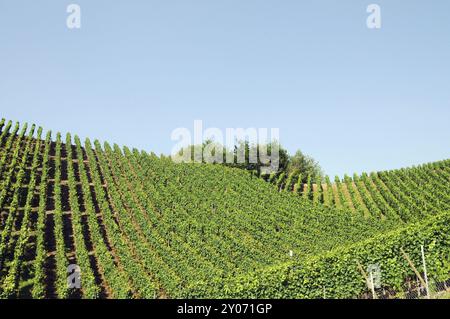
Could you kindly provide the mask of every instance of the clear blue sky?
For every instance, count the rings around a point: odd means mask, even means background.
[[[178,127],[192,128],[194,119],[201,119],[206,127],[279,127],[282,144],[291,152],[300,149],[316,158],[329,175],[397,168],[450,157],[450,0],[418,1],[351,0],[341,1],[204,0],[154,1],[42,1],[0,0],[0,116],[8,119],[33,122],[55,131],[78,133],[81,137],[97,138],[150,151],[169,153],[175,143],[170,138],[171,131]],[[366,26],[366,7],[371,3],[380,4],[382,12],[382,29],[370,31]],[[66,7],[71,3],[80,4],[82,29],[69,31],[66,26]]]

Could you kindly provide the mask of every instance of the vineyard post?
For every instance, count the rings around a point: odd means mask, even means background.
[[[378,298],[375,291],[374,282],[373,278],[372,271],[370,271],[370,277],[368,277],[361,264],[357,261],[359,271],[363,276],[365,280],[367,287],[371,290],[373,297],[373,299],[378,299]]]
[[[371,287],[373,298],[374,299],[378,299],[376,294],[375,291],[374,281],[372,271],[370,271],[370,279]]]
[[[421,245],[422,263],[423,261],[424,276],[426,287],[427,295],[427,299],[430,299],[429,283],[428,280],[426,264],[425,256],[424,251],[424,247],[425,246]]]
[[[404,258],[405,258],[409,265],[416,275],[421,284],[427,289],[427,295],[428,293],[428,286],[424,279],[422,277],[419,272],[414,265],[414,264],[406,253],[403,249],[404,248],[400,248],[400,250]]]

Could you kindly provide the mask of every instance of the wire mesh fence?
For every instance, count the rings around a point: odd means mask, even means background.
[[[415,275],[410,276],[404,280],[404,282],[400,288],[394,289],[383,287],[382,278],[382,269],[377,265],[369,265],[365,270],[360,263],[357,264],[363,278],[365,279],[368,291],[359,297],[361,299],[444,299],[450,299],[450,279],[443,281],[428,276],[426,256],[423,245],[421,248],[422,263],[420,265],[414,264],[408,254],[402,249],[400,249],[402,255],[412,271]],[[450,273],[448,277],[450,278]]]
[[[387,288],[377,288],[374,290],[375,296],[372,291],[363,294],[359,299],[411,299],[409,300],[418,299],[435,299],[450,298],[450,280],[438,282],[432,279],[429,280],[428,288],[422,284],[418,278],[409,278],[403,285],[401,289],[396,290]]]

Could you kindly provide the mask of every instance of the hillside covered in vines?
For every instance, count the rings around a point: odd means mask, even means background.
[[[251,173],[219,165],[193,164],[176,164],[166,157],[158,157],[154,154],[88,139],[82,141],[75,135],[46,132],[39,127],[2,120],[0,139],[0,297],[5,298],[140,298],[291,297],[318,298],[326,291],[330,297],[351,297],[363,293],[367,287],[358,275],[354,260],[364,265],[375,260],[387,268],[386,285],[394,286],[409,275],[403,261],[395,257],[399,247],[411,247],[412,258],[417,258],[414,244],[418,239],[431,251],[430,274],[442,279],[450,278],[450,161],[442,161],[413,168],[348,177],[313,185],[281,179],[277,189]],[[77,265],[81,273],[81,289],[73,289],[66,284],[70,265]]]

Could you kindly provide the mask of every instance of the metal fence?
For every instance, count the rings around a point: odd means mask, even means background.
[[[401,289],[397,290],[382,287],[381,279],[382,277],[381,271],[377,265],[371,265],[365,269],[358,263],[358,267],[367,284],[368,291],[358,298],[365,299],[437,299],[446,298],[450,299],[450,279],[445,281],[437,281],[433,278],[428,276],[427,269],[426,257],[423,246],[421,246],[422,261],[422,265],[415,265],[407,253],[401,248],[401,254],[411,268],[415,275],[405,279],[405,281]]]
[[[378,288],[363,295],[359,298],[366,299],[433,299],[450,298],[450,280],[441,282],[437,282],[432,279],[431,278],[428,284],[428,288],[422,284],[420,280],[416,278],[409,278],[403,286],[401,290],[396,290],[384,288]]]

